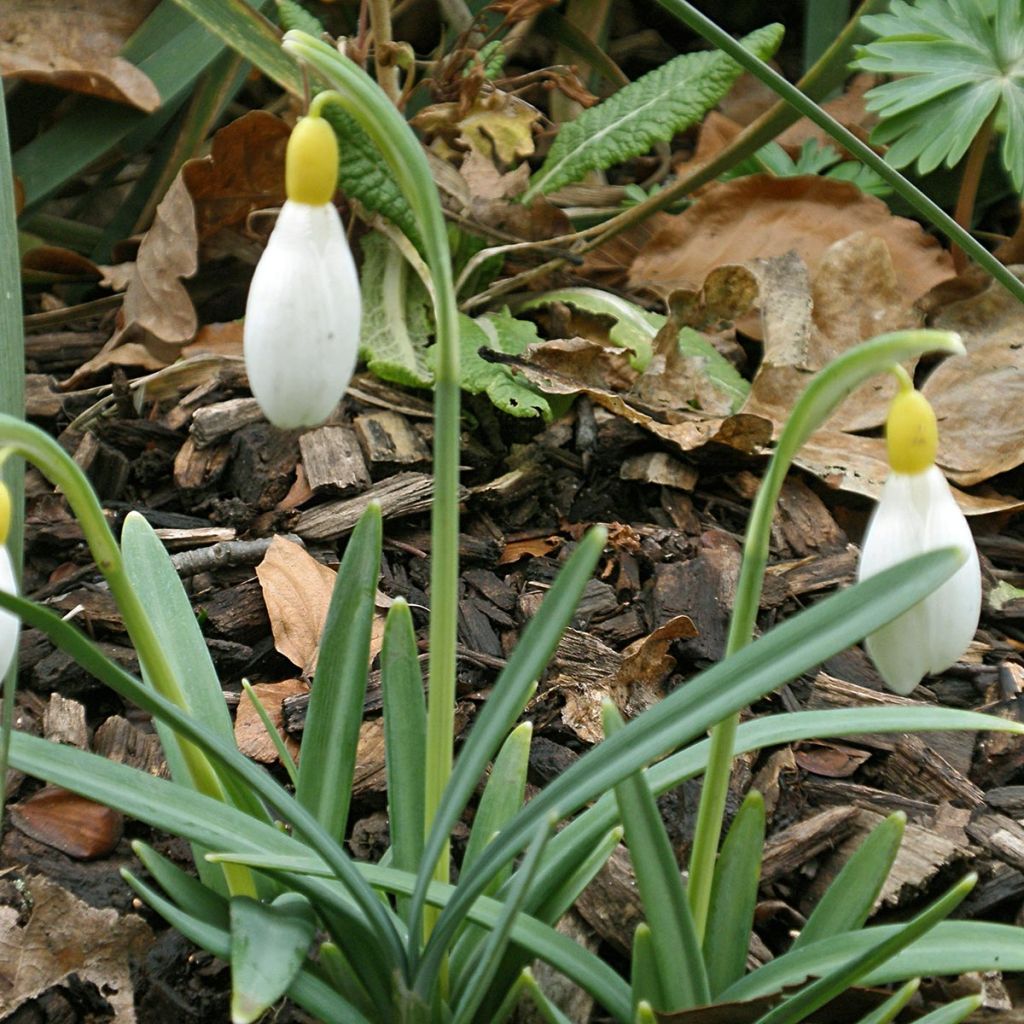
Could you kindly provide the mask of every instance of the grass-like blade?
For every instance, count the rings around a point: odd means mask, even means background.
[[[179,868],[168,859],[146,844],[136,840],[132,845],[132,850],[152,877],[175,904],[184,909],[198,920],[225,930],[229,927],[229,908],[228,901]]]
[[[916,558],[832,596],[795,616],[736,654],[701,674],[629,723],[623,730],[592,749],[530,801],[480,857],[475,866],[460,879],[459,892],[438,920],[418,970],[417,984],[430,989],[448,945],[467,908],[482,891],[490,877],[521,850],[540,821],[554,810],[567,815],[649,763],[702,734],[705,730],[874,631],[931,592],[959,566],[963,554],[949,548]],[[455,813],[460,813],[465,801],[461,800]],[[497,686],[490,700],[499,697]],[[445,823],[445,837],[452,824]]]
[[[665,998],[662,988],[650,926],[644,922],[640,922],[634,930],[630,962],[631,973],[630,978],[634,1014],[641,1003],[665,1005]]]
[[[815,908],[791,948],[796,949],[841,933],[859,930],[868,919],[896,858],[905,829],[906,815],[897,811],[879,824],[858,848],[833,881]]]
[[[917,1024],[958,1024],[968,1018],[982,1005],[983,997],[979,995],[972,995],[956,1001],[938,1009],[918,1019]]]
[[[856,1024],[890,1024],[913,997],[916,993],[920,985],[920,979],[914,978],[903,985],[887,1000],[860,1020]]]
[[[369,664],[369,652],[382,545],[382,521],[379,503],[371,503],[360,519],[349,540],[337,577],[324,626],[303,737],[296,799],[311,811],[330,836],[341,841],[346,827]]]
[[[850,959],[839,968],[809,985],[760,1018],[757,1024],[798,1024],[810,1014],[861,980],[868,972],[884,963],[947,917],[962,901],[977,882],[977,876],[971,873],[953,887],[905,925],[898,926],[892,934],[881,940],[861,954]]]
[[[745,798],[730,827],[720,852],[714,875],[709,915],[714,927],[708,929],[704,937],[703,951],[712,999],[745,974],[750,939],[756,906],[765,832],[765,810],[763,797],[756,791],[751,791]]]
[[[615,785],[615,794],[646,921],[650,929],[657,983],[657,1000],[650,1001],[665,1011],[676,1011],[710,1003],[710,992],[699,942],[678,864],[654,796],[645,782],[641,769]],[[615,705],[608,698],[602,703],[601,714],[605,738],[621,733],[625,725]]]

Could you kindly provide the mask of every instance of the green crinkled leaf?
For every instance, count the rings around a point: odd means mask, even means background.
[[[528,384],[515,376],[510,368],[501,364],[488,362],[479,355],[479,349],[488,348],[511,355],[521,354],[527,346],[540,341],[533,324],[513,318],[506,312],[489,314],[474,320],[464,315],[460,315],[460,382],[463,389],[473,394],[486,393],[496,407],[516,417],[533,417],[540,415],[547,419],[551,418],[551,409],[547,399]]]
[[[858,51],[857,67],[891,76],[895,79],[866,93],[867,110],[880,114],[880,123],[872,133],[872,141],[891,145],[885,159],[897,168],[916,162],[918,173],[926,174],[943,163],[950,168],[962,159],[985,120],[994,114],[994,129],[1002,134],[1001,158],[1017,190],[1024,189],[1024,7],[1013,0],[992,5],[974,0],[894,0],[888,13],[863,18],[863,25],[880,37]]]
[[[719,50],[682,55],[644,76],[562,126],[543,165],[533,178],[522,198],[525,202],[579,180],[592,171],[601,170],[647,152],[655,142],[670,140],[673,135],[697,121],[724,96],[741,72],[740,66]],[[763,60],[772,55],[781,41],[783,30],[781,25],[771,24],[748,35],[742,44]]]
[[[277,11],[278,21],[284,31],[299,30],[306,32],[316,38],[320,38],[324,31],[324,26],[318,19],[295,0],[275,0]]]
[[[363,306],[363,319],[361,329],[361,355],[367,362],[369,370],[382,379],[413,387],[430,387],[434,377],[425,360],[432,330],[429,296],[421,280],[394,244],[381,234],[371,233],[362,239],[363,261],[361,279]]]
[[[339,187],[346,195],[357,200],[367,209],[381,214],[393,223],[422,251],[421,241],[413,212],[397,184],[391,176],[376,146],[354,118],[334,104],[327,104],[322,112],[337,134],[340,148]]]

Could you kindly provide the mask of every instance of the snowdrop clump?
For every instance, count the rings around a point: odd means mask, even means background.
[[[890,472],[864,538],[857,579],[868,578],[911,557],[945,547],[960,547],[966,560],[950,579],[911,609],[867,638],[865,646],[887,686],[898,694],[908,695],[925,675],[941,672],[956,662],[969,647],[979,620],[982,594],[979,562],[971,531],[935,461],[938,439],[936,417],[926,398],[907,384],[892,402],[885,428]]]
[[[358,356],[361,314],[360,282],[338,213],[331,200],[337,186],[338,148],[334,131],[322,117],[308,116],[298,122],[289,140],[286,157],[286,200],[251,282],[244,323],[244,356],[251,389],[270,423],[288,429],[318,425],[330,416],[350,382]]]

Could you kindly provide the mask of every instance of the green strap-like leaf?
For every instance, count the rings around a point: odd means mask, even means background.
[[[646,921],[650,928],[657,982],[657,998],[651,1002],[664,1011],[676,1011],[710,1003],[710,989],[698,938],[678,865],[658,806],[640,770],[615,785],[615,794]],[[606,739],[623,731],[624,724],[615,705],[608,698],[602,703],[601,716]]]
[[[906,815],[897,811],[879,824],[858,848],[830,885],[810,916],[791,948],[796,949],[839,934],[860,929],[869,917],[896,858],[905,829]]]
[[[337,577],[324,626],[302,742],[296,800],[311,811],[329,834],[340,841],[345,834],[369,665],[369,650],[381,553],[382,524],[380,506],[372,502],[360,519],[349,540]]]
[[[299,893],[285,892],[268,904],[246,897],[233,897],[230,903],[230,957],[232,981],[231,1014],[233,1024],[254,1024],[268,1008],[285,994],[303,966],[316,928],[316,917],[308,900]]]
[[[757,900],[765,831],[765,810],[763,797],[756,791],[751,791],[746,797],[734,819],[722,847],[715,870],[708,921],[714,922],[704,936],[703,951],[712,999],[744,975]]]
[[[524,204],[580,179],[590,172],[606,168],[647,152],[655,142],[670,140],[673,135],[697,121],[724,96],[741,71],[740,66],[718,50],[681,55],[620,90],[601,103],[584,111],[576,119],[562,125],[541,168],[533,177],[522,197]],[[782,25],[772,24],[752,33],[741,43],[761,58],[771,57],[782,38]]]
[[[858,1024],[890,1024],[913,997],[917,993],[921,980],[915,977],[902,986],[886,1001],[859,1021]]]

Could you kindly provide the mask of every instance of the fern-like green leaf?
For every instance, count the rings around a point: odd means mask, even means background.
[[[1018,192],[1024,189],[1024,6],[1017,0],[1003,0],[995,4],[973,0],[894,0],[888,13],[863,18],[863,25],[880,37],[858,51],[857,68],[897,77],[865,94],[867,109],[880,115],[881,122],[871,135],[874,142],[891,145],[885,159],[897,168],[916,162],[918,172],[924,174],[944,163],[949,168],[959,162],[986,120],[993,116],[995,130],[1002,133],[1002,160]]]
[[[654,143],[667,140],[699,119],[724,96],[742,70],[737,63],[718,50],[682,55],[644,76],[562,126],[542,167],[534,176],[522,198],[526,202],[581,179],[589,172],[606,168],[647,152]],[[781,41],[783,30],[782,25],[772,24],[754,32],[743,40],[743,45],[763,59],[772,55]]]
[[[363,310],[360,345],[361,355],[367,362],[369,370],[382,379],[413,387],[431,387],[433,376],[425,361],[425,354],[430,342],[432,327],[429,296],[424,285],[394,244],[381,234],[371,233],[362,239],[363,261],[361,279]]]
[[[367,209],[381,214],[393,223],[422,251],[422,247],[413,212],[396,182],[392,178],[376,146],[354,118],[334,104],[327,104],[322,112],[334,130],[339,139],[340,159],[338,186],[346,195],[357,200]]]
[[[279,24],[285,32],[292,30],[301,30],[311,35],[315,38],[320,38],[325,30],[323,25],[318,19],[295,0],[275,0]]]

